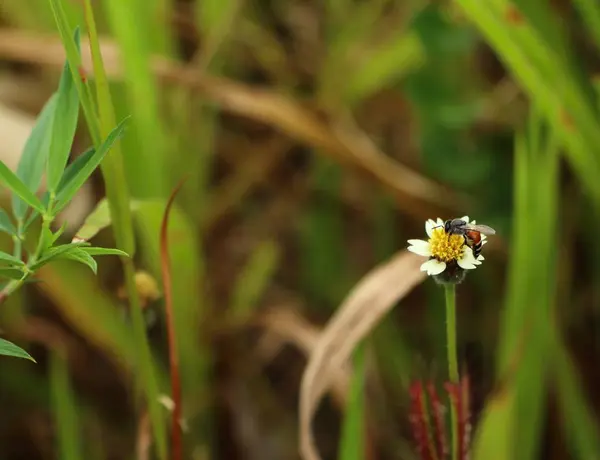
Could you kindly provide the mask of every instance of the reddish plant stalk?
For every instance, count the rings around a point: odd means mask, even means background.
[[[421,460],[449,460],[450,456],[449,446],[447,440],[447,427],[444,418],[444,408],[437,390],[432,382],[415,381],[410,385],[409,392],[411,401],[410,420],[417,451]],[[445,382],[444,387],[448,396],[450,406],[456,410],[458,428],[457,439],[458,460],[470,460],[470,438],[471,434],[469,393],[470,389],[468,377],[464,377],[458,382]]]
[[[434,445],[432,441],[432,434],[427,421],[428,416],[424,388],[422,382],[418,381],[412,384],[409,390],[411,401],[410,420],[413,430],[413,434],[421,460],[438,460]]]
[[[428,382],[427,388],[431,402],[431,406],[435,427],[435,434],[434,438],[437,442],[437,453],[439,458],[443,459],[447,458],[448,452],[448,445],[446,437],[446,430],[443,409],[443,407],[434,385],[432,382]]]
[[[169,363],[173,405],[172,418],[172,436],[171,440],[172,446],[172,453],[171,460],[182,460],[182,441],[181,416],[182,412],[181,403],[181,383],[179,371],[179,364],[177,347],[175,335],[175,331],[173,307],[170,259],[168,239],[168,224],[170,211],[175,198],[182,186],[185,179],[182,179],[172,192],[167,203],[161,224],[160,237],[161,270],[164,292],[169,354]]]

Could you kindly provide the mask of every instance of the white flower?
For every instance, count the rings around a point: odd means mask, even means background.
[[[421,265],[421,270],[426,271],[428,275],[440,275],[451,264],[459,267],[465,270],[470,270],[481,264],[484,259],[482,255],[475,258],[472,250],[465,242],[463,235],[449,235],[444,230],[444,221],[438,217],[436,221],[429,219],[425,224],[425,229],[429,238],[427,241],[423,240],[415,239],[408,240],[409,245],[408,250],[416,254],[429,258],[430,259]],[[475,221],[470,222],[468,215],[460,218],[468,223],[474,224]],[[483,245],[487,243],[485,235],[481,235]]]

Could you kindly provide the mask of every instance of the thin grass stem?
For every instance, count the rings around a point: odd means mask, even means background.
[[[458,370],[457,353],[456,324],[455,284],[445,284],[446,323],[447,339],[447,346],[448,366],[449,378],[452,383],[458,383],[460,378]],[[458,460],[459,456],[458,449],[458,432],[459,428],[457,414],[457,409],[454,404],[451,404],[451,427],[452,449],[452,460]]]

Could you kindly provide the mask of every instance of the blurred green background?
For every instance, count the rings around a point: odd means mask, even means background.
[[[484,250],[486,262],[458,287],[458,336],[462,372],[470,376],[475,459],[600,459],[596,413],[600,403],[600,244],[600,117],[595,75],[600,64],[600,6],[594,0],[468,0],[446,1],[404,0],[98,0],[92,2],[117,119],[132,115],[121,147],[136,232],[138,286],[162,399],[169,394],[167,347],[158,249],[160,220],[170,191],[186,175],[170,224],[176,318],[183,393],[185,459],[296,459],[298,454],[298,393],[307,355],[325,324],[350,290],[369,270],[405,248],[407,238],[425,238],[424,220],[467,215],[498,230]],[[1,334],[27,349],[39,363],[0,359],[0,459],[160,459],[140,390],[142,386],[120,261],[100,259],[99,277],[69,263],[45,266],[38,282],[20,291],[0,308]],[[411,433],[408,386],[419,378],[442,384],[446,378],[443,292],[429,279],[399,304],[367,338],[370,359],[363,369],[367,391],[346,408],[326,397],[313,426],[323,459],[420,459]],[[66,56],[48,0],[1,0],[0,15],[0,159],[14,168],[34,119],[56,86]],[[64,213],[70,239],[105,194],[100,171]],[[81,2],[63,0],[69,22],[88,35]],[[92,143],[82,116],[71,157],[75,158]],[[93,237],[95,246],[115,246],[110,226]],[[363,438],[365,448],[341,448],[355,437]],[[82,46],[89,80],[94,81],[87,51],[87,39]],[[361,418],[364,426],[343,423],[345,417]],[[159,405],[167,433],[169,409]]]

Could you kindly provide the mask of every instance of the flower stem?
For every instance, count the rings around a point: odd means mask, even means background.
[[[455,284],[445,284],[446,321],[447,337],[448,370],[449,374],[449,378],[452,383],[458,383],[460,378],[458,370],[457,353],[456,326],[456,313]],[[452,460],[459,460],[458,445],[458,433],[459,429],[457,415],[457,409],[455,405],[451,403],[451,423],[452,445]]]

